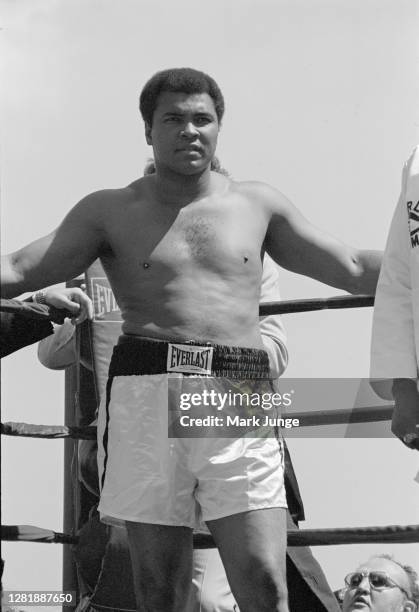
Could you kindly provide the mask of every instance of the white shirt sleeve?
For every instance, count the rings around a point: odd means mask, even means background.
[[[288,352],[286,346],[286,336],[280,315],[271,315],[260,317],[260,328],[265,349],[269,356],[271,378],[277,378],[282,375],[286,368],[288,361]],[[263,274],[262,276],[260,302],[269,302],[280,301],[281,298],[279,290],[279,274],[276,265],[269,256],[265,254],[263,265]]]
[[[54,334],[47,337],[38,343],[38,359],[45,367],[56,370],[64,369],[75,364],[76,360],[75,330],[76,328],[67,318],[62,325],[54,327]]]
[[[407,196],[409,173],[412,161],[413,155],[406,164],[403,171],[402,190],[393,218],[385,250],[375,298],[371,351],[371,378],[417,378],[418,366],[415,343],[414,322],[414,307],[418,308],[418,304],[414,305],[412,289],[411,263],[412,249],[409,228],[409,217],[407,205]]]

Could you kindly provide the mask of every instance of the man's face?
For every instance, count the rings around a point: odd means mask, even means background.
[[[359,585],[355,587],[347,587],[344,598],[342,608],[343,612],[353,612],[357,611],[364,612],[407,612],[415,609],[407,600],[406,594],[399,587],[386,588],[382,590],[373,589],[370,584],[367,576],[363,576]],[[381,558],[372,558],[355,571],[363,573],[378,571],[384,572],[398,585],[407,592],[410,593],[409,583],[407,575],[401,567],[390,560]]]
[[[154,113],[152,126],[146,125],[146,139],[148,144],[152,145],[157,168],[168,168],[181,174],[193,175],[208,167],[214,155],[219,131],[219,125],[213,101],[207,93],[195,94],[188,94],[180,92],[164,92],[159,96],[156,109]]]

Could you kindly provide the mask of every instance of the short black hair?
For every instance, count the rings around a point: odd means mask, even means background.
[[[205,73],[191,68],[175,68],[165,70],[158,72],[149,79],[145,85],[140,95],[139,104],[140,111],[144,121],[147,125],[151,126],[159,95],[164,92],[180,92],[190,94],[195,94],[206,93],[212,98],[219,123],[221,123],[225,111],[224,99],[220,89],[214,79]]]

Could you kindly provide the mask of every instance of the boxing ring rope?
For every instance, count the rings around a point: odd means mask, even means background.
[[[36,425],[32,424],[11,422],[1,423],[1,434],[10,436],[27,437],[43,439],[63,439],[67,438],[74,439],[92,440],[96,439],[96,434],[97,430],[96,426],[79,427],[75,426]]]
[[[293,412],[292,417],[299,420],[299,427],[310,427],[318,425],[327,425],[365,423],[384,421],[391,419],[391,415],[394,407],[392,403],[387,406],[374,406],[366,408],[360,408]],[[38,425],[15,422],[7,422],[1,424],[1,434],[11,436],[27,437],[45,439],[58,439],[62,438],[81,439],[87,440],[92,439],[96,439],[96,426],[90,426],[84,427],[68,426]]]
[[[374,304],[374,296],[364,295],[350,295],[346,296],[335,296],[327,298],[322,298],[304,299],[273,302],[265,302],[260,304],[259,315],[263,316],[294,313],[315,311],[329,309],[333,309],[369,307]],[[46,305],[37,305],[37,311],[33,310],[32,305],[28,303],[10,299],[0,299],[0,311],[18,314],[29,318],[50,320],[60,312],[62,320],[67,316],[73,316],[69,312],[53,308]]]
[[[30,302],[28,302],[12,299],[6,299],[0,298],[0,311],[11,314],[16,314],[29,319],[52,321],[59,324],[63,323],[66,317],[73,317],[72,313],[64,309],[58,309],[52,306]]]
[[[347,527],[324,529],[287,529],[287,540],[288,546],[334,546],[338,544],[374,544],[384,542],[388,542],[392,544],[410,544],[419,542],[419,525],[388,525],[384,527]],[[1,525],[1,540],[7,542],[35,542],[39,544],[76,544],[80,541],[78,537],[29,525]],[[211,535],[204,533],[195,534],[194,543],[197,548],[206,548],[215,546]]]
[[[77,544],[78,539],[77,537],[30,525],[1,525],[1,541],[21,541],[41,543]]]
[[[384,541],[391,543],[419,543],[419,524],[403,526],[395,525],[380,527],[373,526],[358,528],[297,529],[288,529],[287,534],[287,542],[289,546],[318,546],[365,543],[380,543]],[[29,525],[4,525],[1,529],[1,541],[21,541],[43,543],[76,544],[80,541],[78,537]],[[195,535],[195,543],[197,548],[211,547],[215,546],[213,539],[209,534],[200,533]]]
[[[381,527],[346,528],[328,529],[292,529],[287,532],[288,546],[323,546],[328,545],[387,542],[392,543],[419,543],[419,525],[410,525],[404,526],[393,525]],[[383,406],[373,406],[353,409],[304,411],[292,415],[300,420],[300,427],[308,426],[385,421],[391,418],[393,404]],[[374,304],[374,297],[365,295],[358,296],[335,296],[330,298],[293,300],[289,301],[262,303],[259,312],[260,316],[295,313],[331,309],[369,307]],[[91,440],[96,438],[96,427],[56,426],[38,425],[23,423],[8,422],[1,425],[2,435],[50,439],[59,439],[66,438]],[[1,540],[67,544],[77,545],[79,537],[28,525],[13,525],[1,527]],[[56,310],[45,306],[43,312],[35,312],[13,300],[2,300],[0,306],[1,311],[18,313],[30,318],[49,319],[57,316]],[[214,546],[212,537],[206,534],[197,534],[197,547]]]
[[[265,302],[260,304],[259,315],[264,316],[280,314],[285,314],[315,311],[329,309],[333,309],[369,307],[374,305],[374,296],[364,295],[351,295],[347,296],[336,296],[325,298],[302,299],[276,302]]]

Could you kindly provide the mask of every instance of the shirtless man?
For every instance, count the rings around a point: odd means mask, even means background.
[[[165,367],[174,351],[173,340],[180,344],[193,340],[199,347],[184,344],[180,350],[201,353],[213,345],[212,376],[264,377],[269,366],[259,330],[258,312],[263,251],[267,251],[280,266],[353,293],[374,293],[379,270],[380,254],[352,249],[313,227],[283,195],[268,185],[255,182],[236,182],[210,170],[224,111],[224,101],[218,86],[209,76],[188,68],[159,72],[145,86],[139,99],[147,143],[152,146],[157,173],[137,180],[125,188],[92,193],[74,207],[55,232],[4,258],[2,280],[5,293],[10,295],[75,277],[100,256],[122,313],[124,336],[115,350],[106,405],[101,408],[102,486],[100,510],[103,516],[127,521],[139,611],[181,611],[190,582],[194,496],[218,546],[234,596],[242,612],[288,612],[284,562],[286,541],[285,496],[276,439],[198,439],[192,453],[200,465],[186,475],[177,471],[188,446],[167,438],[167,376]]]

